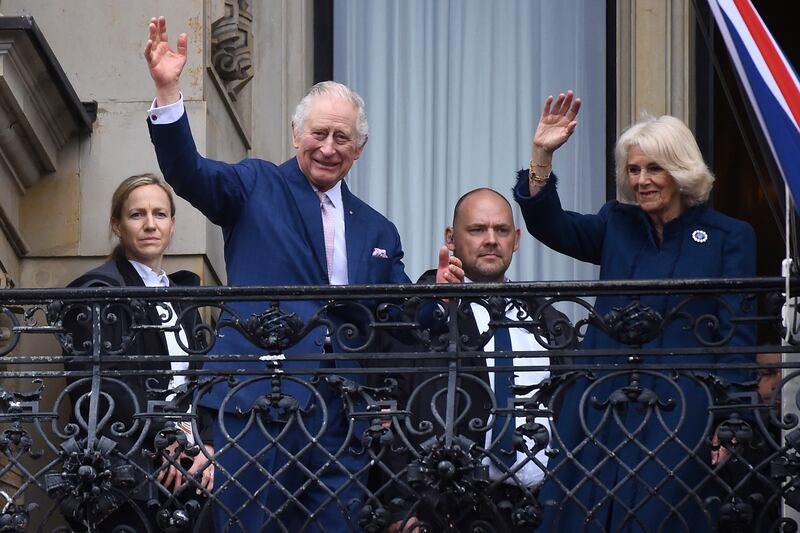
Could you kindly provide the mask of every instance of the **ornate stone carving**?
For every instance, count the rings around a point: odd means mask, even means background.
[[[225,15],[213,23],[211,29],[211,58],[214,71],[225,84],[229,96],[232,100],[236,100],[237,95],[250,81],[253,77],[252,68],[252,17],[247,0],[225,0]]]

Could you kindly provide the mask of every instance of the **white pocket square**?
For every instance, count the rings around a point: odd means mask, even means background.
[[[384,258],[388,258],[387,254],[385,249],[378,248],[374,248],[372,252],[372,257]]]

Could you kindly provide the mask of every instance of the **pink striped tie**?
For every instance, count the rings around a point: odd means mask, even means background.
[[[332,202],[325,192],[317,191],[317,194],[320,200],[320,205],[322,217],[327,265],[328,276],[330,281],[332,274],[334,258],[334,248],[335,228],[332,210],[333,206]]]

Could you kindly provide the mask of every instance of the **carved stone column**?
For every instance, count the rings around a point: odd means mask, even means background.
[[[293,155],[289,127],[294,108],[313,83],[313,0],[259,0],[257,7],[253,11],[253,25],[257,43],[253,58],[254,78],[252,85],[253,103],[253,139],[252,156],[278,162],[282,161]]]
[[[677,116],[683,120],[692,128],[694,120],[693,95],[694,64],[693,59],[693,36],[694,18],[690,0],[620,0],[617,5],[617,134],[640,117],[641,113],[645,111],[656,116],[666,114]]]

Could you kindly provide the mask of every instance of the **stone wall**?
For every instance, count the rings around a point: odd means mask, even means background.
[[[144,118],[154,95],[142,52],[147,38],[147,24],[150,16],[166,15],[172,43],[181,31],[189,35],[189,58],[181,83],[198,149],[208,156],[230,162],[251,156],[281,161],[290,155],[289,124],[292,108],[312,83],[312,1],[177,0],[128,2],[104,2],[101,10],[95,0],[3,0],[0,7],[4,16],[27,15],[35,20],[80,101],[97,103],[97,116],[91,131],[73,135],[59,151],[56,166],[42,171],[33,184],[17,189],[18,228],[27,245],[27,250],[14,249],[6,231],[0,239],[0,262],[18,287],[60,287],[83,270],[102,261],[113,245],[108,225],[110,195],[118,183],[129,175],[158,170]],[[178,204],[177,227],[166,264],[168,271],[187,264],[200,274],[205,284],[225,282],[221,232],[182,199]],[[229,48],[231,32],[247,29],[249,52],[250,68],[245,79],[229,81],[222,69],[214,67],[214,56],[226,44]],[[8,179],[0,178],[0,189],[11,187]]]

